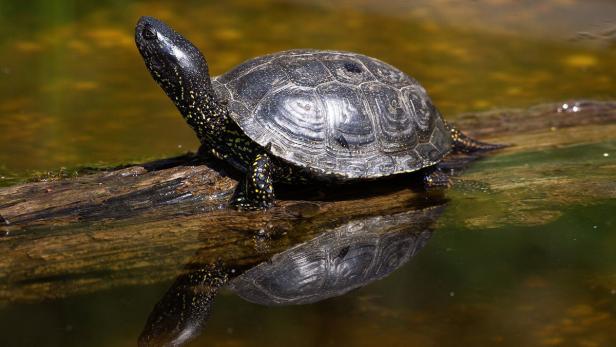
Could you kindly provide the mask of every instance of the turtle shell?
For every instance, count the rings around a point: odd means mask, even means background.
[[[292,50],[251,59],[213,80],[213,86],[219,97],[228,102],[232,118],[248,136],[275,156],[317,174],[349,179],[378,177],[413,171],[438,163],[450,150],[452,141],[441,116],[424,89],[417,81],[396,68],[375,58],[351,52],[308,50]]]

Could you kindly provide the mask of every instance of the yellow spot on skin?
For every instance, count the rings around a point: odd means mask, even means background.
[[[563,62],[566,66],[574,68],[589,68],[595,66],[598,62],[597,58],[591,55],[587,54],[574,54],[568,56],[564,58]]]

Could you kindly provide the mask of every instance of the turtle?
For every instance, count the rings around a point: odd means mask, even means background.
[[[206,59],[198,48],[174,29],[156,18],[144,16],[139,19],[135,29],[135,42],[150,74],[175,105],[201,142],[200,153],[206,153],[225,161],[243,174],[230,202],[231,206],[245,211],[271,208],[275,200],[274,183],[305,184],[316,181],[340,183],[370,180],[418,171],[422,173],[425,188],[432,189],[450,186],[449,177],[436,166],[451,151],[469,152],[495,149],[500,146],[477,141],[448,125],[419,82],[400,70],[378,59],[358,53],[330,50],[302,49],[287,50],[250,59],[220,76],[211,77]]]

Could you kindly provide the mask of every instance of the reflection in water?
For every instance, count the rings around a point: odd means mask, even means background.
[[[179,277],[156,305],[150,315],[139,340],[139,346],[181,346],[199,335],[210,315],[214,299],[223,285],[247,301],[264,305],[286,305],[314,303],[329,298],[339,296],[387,276],[403,265],[425,245],[432,234],[434,223],[444,210],[444,204],[390,215],[365,217],[345,222],[325,231],[311,240],[294,246],[271,257],[258,256],[259,250],[253,250],[255,260],[252,264],[237,266],[230,261],[226,263],[214,262],[191,269]],[[237,259],[238,265],[243,259]]]
[[[220,263],[210,266],[205,266],[195,271],[179,276],[172,286],[154,308],[148,319],[139,341],[139,346],[180,346],[199,335],[209,317],[214,300],[219,288],[227,282],[228,276]]]

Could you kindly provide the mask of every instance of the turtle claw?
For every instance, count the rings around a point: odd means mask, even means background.
[[[452,184],[449,176],[439,169],[435,169],[425,174],[424,178],[424,186],[427,191],[431,191],[436,190],[450,188]]]
[[[239,185],[232,198],[229,203],[229,206],[238,210],[243,211],[248,211],[267,210],[273,206],[273,201],[257,201],[253,199],[252,200],[248,198],[246,193],[239,191],[244,189]]]

